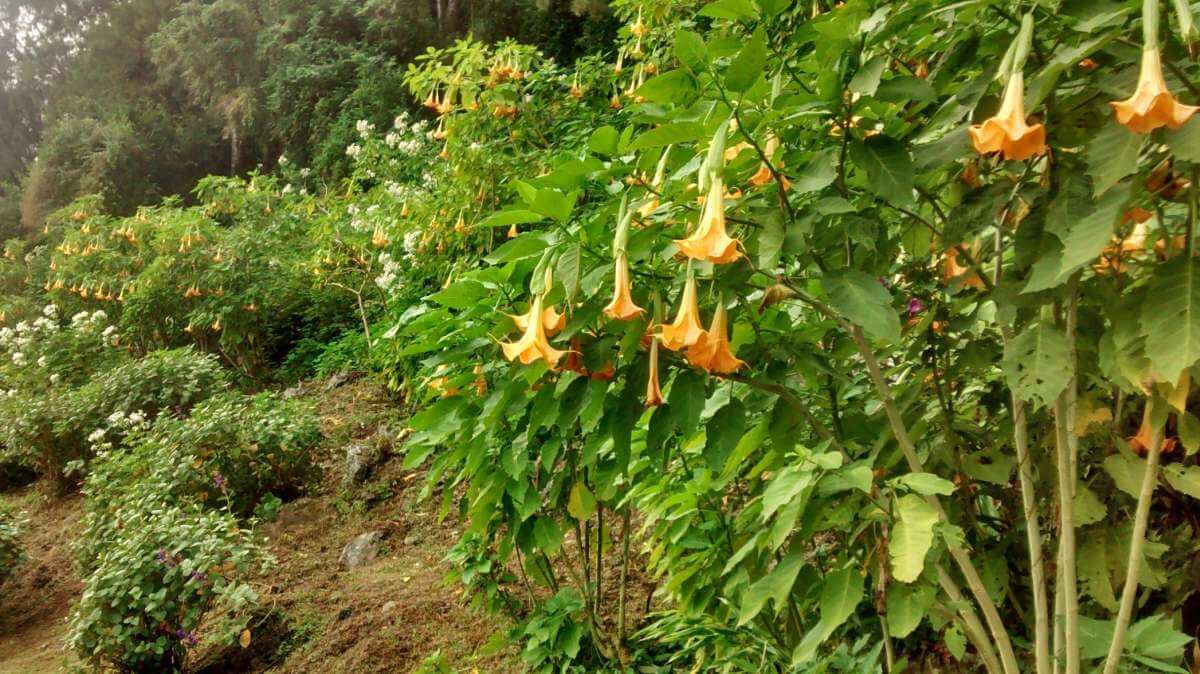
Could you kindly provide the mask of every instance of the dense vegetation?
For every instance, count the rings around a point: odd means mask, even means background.
[[[49,71],[11,80],[4,105],[19,104],[17,84],[59,92],[24,176],[22,205],[0,265],[0,451],[7,462],[35,467],[58,494],[82,484],[88,514],[75,556],[87,589],[72,616],[71,645],[86,664],[135,672],[185,668],[197,647],[242,640],[258,602],[252,579],[269,563],[252,525],[306,486],[320,433],[310,406],[263,390],[346,369],[368,370],[386,383],[411,415],[403,462],[426,470],[425,495],[463,525],[451,558],[457,579],[483,607],[512,615],[511,639],[530,671],[895,671],[952,666],[991,672],[1186,671],[1195,666],[1200,421],[1191,382],[1200,357],[1200,264],[1193,256],[1200,197],[1200,120],[1199,32],[1187,0],[1043,2],[615,0],[607,7],[520,6],[523,34],[487,17],[504,3],[474,3],[478,40],[437,1],[431,29],[371,3],[149,3],[63,6],[91,17],[84,49],[36,57]],[[132,101],[188,114],[136,110],[88,93],[106,70],[106,37],[138,35],[144,78],[122,88]],[[0,576],[19,559],[19,515],[0,511]],[[549,29],[568,14],[592,31],[576,42]],[[633,576],[652,576],[653,597],[634,596]],[[175,155],[206,159],[154,177]]]

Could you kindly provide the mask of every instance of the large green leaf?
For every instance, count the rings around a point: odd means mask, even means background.
[[[886,602],[888,630],[891,636],[897,638],[905,638],[915,630],[925,616],[935,597],[935,588],[928,585],[909,585],[897,583],[888,586]]]
[[[785,468],[772,478],[764,490],[762,498],[762,516],[764,521],[782,507],[788,503],[798,494],[813,483],[813,473],[799,464],[794,464]]]
[[[860,142],[852,142],[850,146],[850,157],[856,166],[866,171],[869,188],[884,200],[898,206],[907,206],[913,204],[913,197],[915,170],[911,156],[903,144],[886,136],[877,135]]]
[[[1085,152],[1089,175],[1093,178],[1095,193],[1101,195],[1123,178],[1137,170],[1139,151],[1145,139],[1144,135],[1133,133],[1113,118],[1088,145]]]
[[[1146,466],[1145,462],[1132,455],[1124,452],[1107,456],[1102,463],[1103,467],[1121,491],[1135,498],[1139,496],[1142,482]]]
[[[799,173],[792,182],[792,189],[801,194],[818,191],[833,183],[837,175],[838,159],[839,153],[836,148],[829,148],[814,155]]]
[[[898,342],[900,337],[900,325],[898,315],[891,305],[891,296],[878,279],[858,270],[847,270],[840,273],[827,276],[824,281],[830,304],[833,308],[852,322],[862,327],[868,338]]]
[[[793,545],[791,550],[771,571],[751,585],[743,596],[738,619],[738,626],[742,626],[758,615],[765,606],[768,599],[773,600],[777,612],[783,605],[804,562],[804,551],[802,545]]]
[[[1173,488],[1193,498],[1200,499],[1200,467],[1194,465],[1185,467],[1178,464],[1169,464],[1161,467],[1162,474]]]
[[[768,55],[765,35],[761,27],[751,35],[737,56],[730,65],[725,74],[725,85],[730,91],[740,93],[749,89],[763,74]]]
[[[702,37],[693,31],[679,30],[675,34],[674,50],[676,57],[681,63],[694,72],[699,72],[705,69],[708,61],[705,44]]]
[[[810,660],[816,653],[817,648],[843,623],[852,615],[863,595],[863,578],[855,569],[847,567],[833,573],[826,577],[819,603],[821,617],[817,624],[811,627],[793,653],[793,665],[801,664]]]
[[[1159,381],[1176,382],[1182,371],[1200,360],[1200,262],[1179,256],[1156,267],[1149,282],[1141,316],[1142,333],[1145,337],[1145,353],[1149,359],[1153,374]]]
[[[630,150],[636,150],[660,147],[698,140],[705,137],[706,133],[705,127],[698,122],[682,121],[662,125],[641,133],[630,145]]]
[[[717,411],[706,424],[706,442],[704,450],[704,456],[709,467],[714,473],[721,473],[730,454],[741,438],[745,430],[746,409],[739,400],[734,399]]]
[[[897,478],[897,482],[907,487],[918,494],[929,495],[935,494],[940,495],[950,495],[955,489],[955,485],[950,481],[930,473],[909,473]]]
[[[1046,321],[1038,321],[1029,325],[1018,335],[1008,343],[1003,356],[1003,369],[1009,386],[1020,398],[1036,405],[1049,406],[1071,380],[1070,345],[1064,332]]]
[[[1193,118],[1177,131],[1168,131],[1166,135],[1167,143],[1174,155],[1179,159],[1196,163],[1200,163],[1200,116],[1193,116]]]
[[[1040,256],[1034,263],[1030,278],[1023,290],[1026,294],[1056,287],[1064,283],[1076,270],[1094,262],[1111,241],[1115,227],[1121,217],[1129,192],[1128,186],[1109,190],[1097,201],[1093,201],[1085,180],[1075,179],[1069,181],[1048,209],[1046,229],[1062,243],[1061,247],[1047,245],[1042,248]]]
[[[923,497],[913,494],[908,494],[898,499],[896,506],[897,522],[893,528],[889,549],[893,577],[900,582],[912,583],[919,577],[924,566],[925,557],[933,542],[933,526],[938,520],[937,512]]]

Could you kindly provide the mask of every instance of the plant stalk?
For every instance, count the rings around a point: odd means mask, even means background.
[[[1068,358],[1072,374],[1065,389],[1054,403],[1055,417],[1058,483],[1060,519],[1060,536],[1061,588],[1064,623],[1063,627],[1064,669],[1067,674],[1079,674],[1079,610],[1078,606],[1074,509],[1073,501],[1076,489],[1076,448],[1074,428],[1077,402],[1075,368],[1075,353],[1073,345]],[[1065,330],[1069,344],[1074,341],[1077,301],[1076,276],[1068,286],[1069,297],[1066,309]]]
[[[1158,466],[1164,438],[1164,428],[1156,423],[1153,432],[1136,508],[1125,581],[1122,591],[1118,614],[1112,640],[1106,657],[1103,674],[1115,674],[1120,661],[1137,591],[1140,567],[1144,544],[1150,506],[1158,477]],[[1149,398],[1144,415],[1149,418],[1153,410],[1154,400]]]

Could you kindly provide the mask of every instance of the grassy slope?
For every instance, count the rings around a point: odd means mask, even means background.
[[[325,674],[413,671],[436,650],[455,671],[515,672],[520,670],[511,648],[486,656],[488,641],[508,628],[502,618],[485,615],[469,606],[458,587],[442,582],[448,568],[442,557],[455,539],[452,522],[439,523],[432,505],[417,501],[422,475],[401,470],[395,459],[381,466],[365,486],[346,491],[340,483],[345,443],[373,439],[380,424],[394,420],[395,409],[372,383],[361,380],[327,392],[319,386],[312,387],[325,423],[327,440],[322,451],[322,477],[308,496],[283,506],[277,521],[260,527],[279,565],[255,583],[265,603],[285,613],[289,625],[277,654],[256,659],[235,670],[202,654],[196,664],[220,671],[321,672]],[[25,510],[31,521],[25,543],[29,558],[0,589],[0,673],[57,672],[70,661],[61,648],[67,613],[82,587],[71,571],[69,546],[77,527],[83,501],[78,496],[48,502],[33,488],[7,498]],[[345,571],[337,565],[342,546],[357,534],[373,530],[386,532],[381,556],[366,567]]]

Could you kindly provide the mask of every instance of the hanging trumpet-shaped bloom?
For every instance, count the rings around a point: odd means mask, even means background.
[[[657,337],[652,342],[650,347],[649,370],[645,400],[645,407],[660,406],[664,401],[659,380],[659,356],[658,349],[659,345]]]
[[[725,374],[734,372],[745,366],[744,362],[736,358],[731,351],[727,335],[728,330],[726,309],[723,304],[719,304],[714,315],[710,328],[701,338],[698,342],[689,348],[686,354],[688,361],[693,365],[709,372]]]
[[[509,361],[518,360],[523,364],[530,364],[541,359],[549,368],[554,369],[561,358],[566,352],[553,348],[548,341],[547,331],[543,320],[538,320],[538,317],[544,317],[543,310],[543,299],[540,295],[535,298],[528,314],[524,317],[526,326],[520,339],[514,342],[499,342],[505,356]]]
[[[749,184],[755,186],[762,186],[767,184],[774,180],[774,176],[766,162],[763,162],[756,173],[748,180]],[[769,161],[778,150],[780,143],[776,136],[772,135],[767,139],[764,149],[764,153]],[[790,188],[790,183],[785,177],[781,175],[781,188],[785,191]]]
[[[548,336],[553,336],[559,332],[565,327],[566,319],[565,315],[557,312],[553,306],[541,310],[542,326]],[[516,315],[509,314],[518,330],[524,331],[528,329],[530,319],[533,315],[531,306],[530,312],[523,315],[520,314]]]
[[[982,289],[987,286],[971,266],[959,264],[959,246],[952,246],[947,249],[943,261],[943,283],[949,285],[954,279],[961,278],[963,287]],[[964,245],[968,250],[973,247]]]
[[[615,266],[615,273],[613,297],[609,304],[603,310],[605,315],[615,320],[630,320],[642,314],[644,309],[636,305],[632,298],[627,259],[623,250],[616,255]]]
[[[694,277],[689,274],[682,296],[679,311],[673,323],[662,326],[660,337],[665,348],[676,351],[696,344],[704,334],[699,315],[696,286]]]
[[[721,179],[712,179],[708,197],[705,201],[699,225],[695,232],[687,238],[673,241],[682,253],[688,257],[717,264],[723,264],[732,262],[743,256],[739,248],[741,242],[727,235],[724,210],[725,191]]]
[[[1001,106],[995,115],[978,125],[972,125],[969,130],[975,149],[982,154],[998,152],[1006,159],[1022,161],[1036,155],[1046,152],[1045,131],[1043,124],[1027,125],[1025,120],[1023,75],[1017,71],[1009,79]]]
[[[1122,101],[1110,102],[1119,122],[1135,133],[1147,134],[1160,127],[1166,126],[1172,129],[1178,129],[1192,117],[1200,108],[1179,103],[1168,90],[1162,70],[1160,50],[1156,47],[1148,47],[1143,50],[1140,75],[1135,92],[1131,97]]]

